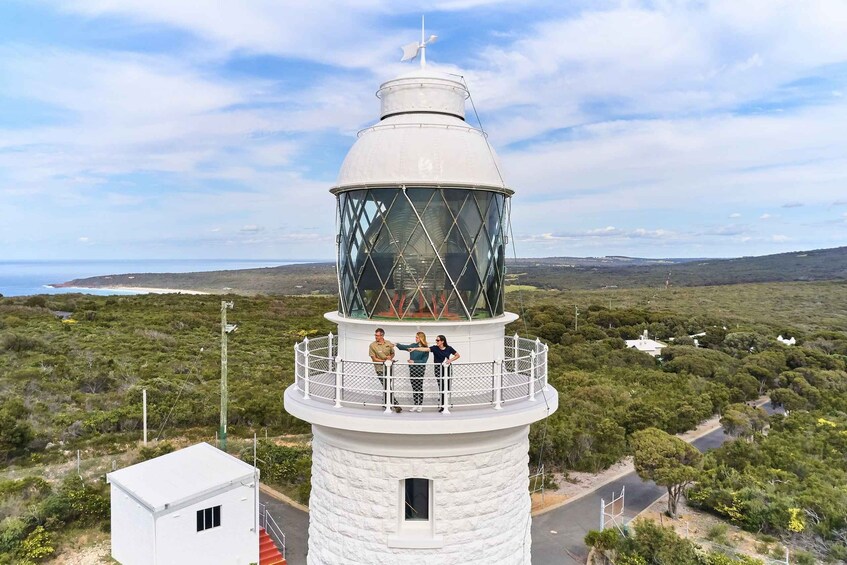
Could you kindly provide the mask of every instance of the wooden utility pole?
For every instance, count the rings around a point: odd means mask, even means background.
[[[234,302],[230,301],[221,301],[221,396],[220,419],[219,438],[221,450],[226,451],[227,427],[227,407],[228,401],[227,378],[227,334],[235,330],[237,326],[228,324],[226,318],[226,310],[234,308]]]
[[[146,387],[143,391],[143,440],[144,446],[147,446],[147,392]]]
[[[574,332],[578,331],[578,319],[579,313],[578,306],[575,305],[574,308],[575,308],[574,325]]]

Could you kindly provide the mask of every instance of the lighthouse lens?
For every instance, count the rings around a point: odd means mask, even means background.
[[[350,317],[401,319],[413,318],[434,319],[471,319],[495,317],[503,313],[504,251],[507,195],[501,192],[463,188],[431,187],[351,189],[338,195],[340,231],[338,257],[340,292],[339,312]]]

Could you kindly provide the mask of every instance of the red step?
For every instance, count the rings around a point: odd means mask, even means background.
[[[273,540],[269,535],[264,528],[261,528],[259,534],[259,548],[260,552],[259,559],[259,565],[286,565],[286,561],[277,547]]]

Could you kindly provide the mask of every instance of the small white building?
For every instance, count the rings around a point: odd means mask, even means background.
[[[112,557],[123,565],[163,565],[193,563],[217,563],[240,564],[259,563],[258,486],[258,469],[206,443],[199,444],[109,473],[106,480],[111,486],[111,537]]]
[[[649,339],[647,330],[645,330],[639,339],[631,340],[625,340],[626,347],[631,348],[635,348],[640,351],[648,354],[654,357],[658,357],[660,355],[663,348],[668,347],[665,343]]]

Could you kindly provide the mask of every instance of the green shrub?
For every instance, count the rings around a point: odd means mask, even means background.
[[[137,462],[143,462],[172,452],[176,449],[173,445],[167,442],[158,442],[151,446],[144,446],[139,451],[139,457]]]
[[[46,346],[42,340],[28,336],[14,333],[4,335],[0,343],[0,349],[7,351],[20,352],[45,350]]]
[[[41,505],[39,513],[41,517],[47,524],[56,526],[73,523],[84,526],[96,524],[109,518],[110,508],[110,502],[104,486],[98,483],[94,484],[83,483],[78,477],[74,476],[64,481],[58,491],[45,499]]]
[[[45,495],[51,493],[51,487],[45,480],[39,477],[27,477],[22,479],[5,481],[0,481],[0,500],[11,495],[20,495],[27,499],[37,495]]]
[[[727,534],[729,529],[727,525],[722,523],[718,523],[710,527],[706,535],[706,539],[722,545],[730,545],[730,541]]]
[[[50,533],[45,530],[44,527],[39,525],[22,541],[17,551],[17,555],[21,558],[21,565],[37,562],[53,554],[55,550],[53,546]]]
[[[844,563],[847,562],[847,546],[843,543],[837,543],[831,546],[830,545],[828,556],[832,561]]]
[[[12,553],[16,552],[20,545],[27,536],[32,527],[28,521],[20,517],[8,517],[0,522],[0,553]]]
[[[35,295],[27,298],[24,302],[25,305],[29,307],[42,307],[40,308],[46,307],[47,301],[46,297],[42,295]]]
[[[584,538],[584,542],[587,546],[592,547],[602,552],[612,551],[618,548],[622,540],[620,535],[615,528],[611,528],[600,531],[595,530],[589,531]]]
[[[796,563],[798,565],[815,565],[817,562],[817,560],[813,554],[802,550],[798,550],[793,553],[793,563]]]

